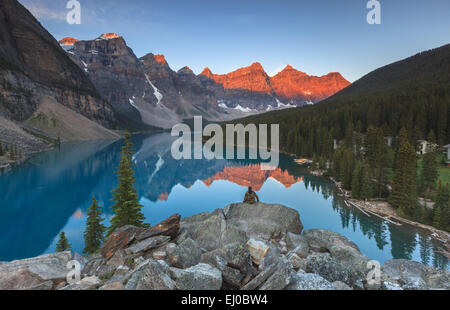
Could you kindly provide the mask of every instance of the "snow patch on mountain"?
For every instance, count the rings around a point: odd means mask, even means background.
[[[90,72],[88,70],[88,66],[82,59],[81,61],[84,67],[84,71],[86,72]]]
[[[295,105],[289,104],[285,104],[281,102],[278,98],[275,98],[277,103],[277,108],[280,109],[293,108],[297,106]]]
[[[234,106],[234,109],[245,113],[249,113],[253,111],[253,110],[247,107],[248,108],[245,108],[238,104],[235,108]]]
[[[154,91],[154,94],[158,101],[157,104],[158,105],[160,104],[162,99],[163,99],[163,96],[156,87],[150,80],[147,74],[145,74],[145,78],[146,77],[148,83],[150,84]]]

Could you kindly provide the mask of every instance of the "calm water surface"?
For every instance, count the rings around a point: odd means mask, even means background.
[[[303,168],[295,164],[290,157],[281,156],[279,168],[273,171],[261,171],[258,161],[196,160],[173,160],[170,153],[172,139],[168,133],[134,137],[137,187],[144,213],[149,223],[156,224],[174,213],[178,213],[185,217],[223,207],[231,203],[242,201],[247,187],[251,185],[258,193],[261,200],[268,203],[280,203],[298,210],[305,229],[322,228],[335,231],[354,241],[367,256],[383,263],[390,258],[403,258],[415,260],[440,268],[450,269],[448,259],[438,253],[441,244],[431,239],[428,234],[409,227],[398,227],[374,217],[368,217],[357,210],[347,208],[335,193],[335,187],[326,180],[307,174]],[[35,256],[54,251],[59,233],[64,230],[73,250],[81,253],[84,247],[83,234],[85,227],[87,210],[94,195],[104,209],[107,225],[111,215],[110,190],[118,184],[114,172],[119,163],[122,141],[92,141],[62,145],[60,150],[39,154],[23,165],[0,175],[0,261],[7,261]]]

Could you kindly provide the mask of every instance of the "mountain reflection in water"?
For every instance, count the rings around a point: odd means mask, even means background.
[[[410,227],[398,227],[344,206],[340,198],[334,195],[335,188],[329,181],[308,174],[288,156],[280,155],[280,164],[277,169],[268,171],[260,169],[261,162],[257,160],[173,160],[170,150],[173,139],[168,133],[132,137],[135,148],[133,159],[135,164],[137,187],[144,214],[150,224],[156,224],[174,213],[178,213],[185,217],[202,212],[211,211],[242,200],[248,186],[253,186],[262,201],[269,203],[280,203],[298,210],[305,229],[314,228],[330,229],[344,235],[356,243],[365,255],[382,263],[390,258],[402,258],[411,259],[441,268],[449,268],[448,259],[439,253],[440,245],[426,234]],[[32,257],[55,250],[57,236],[61,231],[65,232],[74,250],[81,253],[84,246],[83,236],[87,210],[94,195],[104,209],[106,226],[112,214],[110,208],[111,191],[117,184],[115,172],[119,162],[122,141],[91,141],[63,145],[60,150],[39,154],[23,165],[0,175],[0,261]]]

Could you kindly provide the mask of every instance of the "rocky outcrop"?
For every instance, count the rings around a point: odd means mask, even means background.
[[[368,260],[353,242],[342,236],[327,230],[313,229],[302,232],[302,226],[298,212],[283,205],[259,204],[254,205],[233,204],[223,209],[203,213],[180,220],[180,215],[174,215],[165,221],[148,229],[127,226],[119,229],[109,236],[99,253],[85,258],[69,252],[50,254],[31,259],[0,264],[0,288],[9,289],[116,290],[214,290],[223,289],[246,290],[334,290],[369,289],[450,289],[450,273],[407,260],[387,260],[381,271],[380,282],[375,285],[367,281],[368,267],[361,268]],[[82,267],[80,282],[66,284],[67,262],[77,259]]]
[[[46,94],[53,96],[60,103],[89,118],[94,119],[104,124],[110,123],[113,119],[112,111],[107,103],[102,100],[94,86],[82,70],[72,62],[58,43],[23,6],[15,0],[1,0],[0,5],[0,35],[2,39],[0,43],[0,82],[1,96],[0,100],[8,104],[1,104],[1,112],[12,119],[18,121],[25,120],[35,111],[38,105],[35,99],[38,95]]]
[[[23,6],[15,0],[0,0],[0,69],[0,115],[37,136],[42,136],[56,139],[58,135],[41,127],[35,129],[31,123],[23,124],[21,123],[33,117],[40,117],[36,114],[43,103],[43,98],[48,98],[59,106],[84,119],[86,123],[92,122],[92,127],[97,126],[103,130],[108,131],[103,127],[114,127],[116,119],[111,107],[101,96],[89,78],[67,55],[63,48],[59,44]],[[22,140],[20,149],[27,155],[33,151],[46,149],[45,145],[40,147],[28,139],[24,139],[13,130],[9,130],[5,135]],[[50,120],[55,128],[58,122],[64,123],[64,118],[54,116]],[[7,144],[13,141],[2,141]],[[78,124],[82,129],[84,124]]]

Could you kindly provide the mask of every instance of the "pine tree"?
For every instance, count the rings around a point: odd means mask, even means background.
[[[414,149],[407,139],[401,138],[403,139],[399,139],[399,143],[396,154],[396,164],[394,173],[394,177],[390,199],[392,205],[398,209],[400,215],[408,217],[413,217],[417,204],[415,192],[416,192],[416,154]],[[402,129],[403,133],[404,129]]]
[[[358,164],[354,170],[352,178],[352,197],[356,199],[359,199],[361,195],[361,187],[360,180],[361,170],[362,168],[360,164]]]
[[[351,189],[352,181],[352,176],[354,168],[355,163],[354,156],[352,149],[348,148],[346,148],[343,153],[342,158],[341,171],[340,180],[341,178],[343,188],[349,190]]]
[[[86,229],[84,233],[85,247],[83,251],[84,254],[91,254],[96,253],[99,249],[101,245],[104,240],[104,235],[106,228],[101,222],[104,220],[101,216],[102,212],[101,208],[98,204],[97,200],[93,196],[91,205],[88,211],[88,216],[86,225]]]
[[[64,232],[61,232],[59,236],[59,240],[56,246],[56,251],[58,252],[62,252],[71,250],[71,247],[66,237]]]
[[[129,133],[125,131],[125,139],[124,146],[122,146],[122,154],[118,170],[116,172],[119,183],[116,189],[112,190],[114,204],[111,208],[115,214],[111,221],[111,225],[108,229],[108,235],[118,228],[127,225],[131,225],[139,227],[148,227],[149,225],[144,223],[145,218],[141,210],[143,206],[139,204],[138,198],[138,194],[134,186],[136,182],[134,175],[132,159],[132,152],[133,148]]]
[[[450,208],[449,203],[450,198],[449,191],[449,185],[444,186],[441,182],[439,182],[436,200],[434,207],[433,226],[439,229],[449,229],[450,224],[449,209]]]
[[[360,177],[360,195],[361,199],[367,199],[371,198],[373,194],[372,183],[370,179],[369,168],[367,164],[365,164],[362,168],[361,167],[359,179]]]
[[[429,134],[427,139],[428,143],[426,153],[423,157],[422,163],[421,176],[421,182],[428,192],[433,188],[434,188],[438,177],[438,169],[437,156],[436,151],[434,145],[435,137],[432,129]]]

